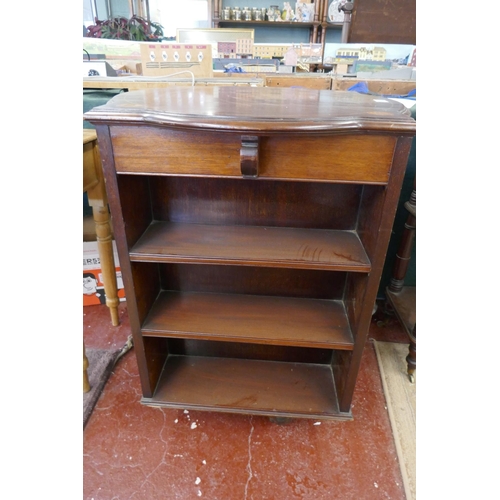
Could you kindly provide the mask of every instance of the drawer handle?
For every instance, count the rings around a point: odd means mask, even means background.
[[[258,154],[259,136],[242,136],[240,155],[240,162],[241,172],[243,177],[257,177],[258,173],[259,159]]]

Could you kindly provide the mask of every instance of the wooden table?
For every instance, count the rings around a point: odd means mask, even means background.
[[[134,75],[123,77],[83,77],[83,89],[118,89],[137,90],[147,88],[163,88],[175,86],[193,86],[193,81],[191,77],[170,77],[166,76],[162,78],[154,77],[147,77]],[[194,81],[195,86],[219,86],[223,85],[236,86],[264,86],[264,78],[245,75],[241,78],[235,79],[221,75],[220,77],[208,78],[204,78],[196,77]]]
[[[405,208],[408,213],[400,243],[397,252],[390,284],[386,289],[387,304],[390,310],[394,312],[406,331],[410,340],[409,347],[409,352],[406,359],[407,363],[407,371],[411,382],[414,382],[414,375],[416,368],[416,286],[404,286],[404,281],[408,268],[414,243],[416,231],[416,178],[414,181],[414,187],[409,200],[405,204]]]
[[[348,92],[294,88],[204,87],[172,87],[125,92],[85,114],[85,118],[95,125],[99,139],[140,377],[144,405],[264,415],[276,418],[352,419],[351,404],[415,127],[409,111],[397,102]]]
[[[97,136],[95,130],[89,129],[83,129],[83,192],[88,194],[89,204],[92,208],[96,231],[100,261],[106,298],[106,304],[110,310],[112,324],[116,327],[119,323],[118,310],[119,298],[118,300],[116,273],[112,242],[113,241],[109,214],[107,197],[102,169],[101,160],[97,143]],[[83,341],[83,393],[91,390],[87,371],[89,364],[86,354],[85,344]]]
[[[97,143],[97,136],[95,130],[89,129],[83,129],[83,192],[87,192],[89,204],[92,208],[96,231],[100,261],[106,298],[106,304],[110,310],[112,323],[115,327],[119,324],[118,309],[119,301],[117,290],[116,270],[112,243],[113,239],[111,230],[109,209],[99,150]]]

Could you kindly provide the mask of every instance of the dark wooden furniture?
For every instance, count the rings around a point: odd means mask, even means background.
[[[416,0],[399,0],[395,2],[391,0],[355,0],[353,4],[352,15],[347,39],[348,43],[383,44],[403,44],[416,45]]]
[[[386,291],[387,302],[389,311],[394,312],[401,323],[404,327],[410,339],[409,353],[406,359],[408,368],[408,374],[411,381],[414,382],[414,373],[416,369],[416,286],[404,286],[404,281],[407,271],[414,243],[416,228],[416,180],[409,200],[405,203],[405,207],[408,212],[408,216],[405,225],[403,233],[395,259],[392,277]]]
[[[97,130],[140,373],[144,404],[171,407],[266,415],[272,417],[351,418],[351,402],[415,126],[410,114],[400,103],[353,93],[291,88],[198,87],[173,87],[165,89],[148,89],[122,94],[84,114]]]

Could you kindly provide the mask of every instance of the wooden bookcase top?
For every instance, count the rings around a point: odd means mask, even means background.
[[[277,134],[283,132],[308,134],[312,132],[331,131],[373,131],[397,134],[415,135],[415,122],[411,117],[410,111],[400,103],[383,97],[364,95],[353,92],[295,88],[211,87],[172,87],[145,89],[119,94],[104,105],[94,108],[84,115],[91,122],[152,124],[204,130],[261,132]]]

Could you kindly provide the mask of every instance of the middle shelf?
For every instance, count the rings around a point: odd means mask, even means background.
[[[307,229],[281,227],[220,225],[165,222],[153,221],[130,251],[130,260],[138,262],[161,262],[227,264],[280,267],[303,269],[316,269],[361,272],[368,273],[371,269],[370,261],[360,240],[355,231],[345,230]]]
[[[141,328],[143,335],[163,337],[173,337],[281,345],[336,349],[352,350],[354,342],[344,306],[342,300],[328,300],[287,297],[238,294],[162,291],[153,305]]]

